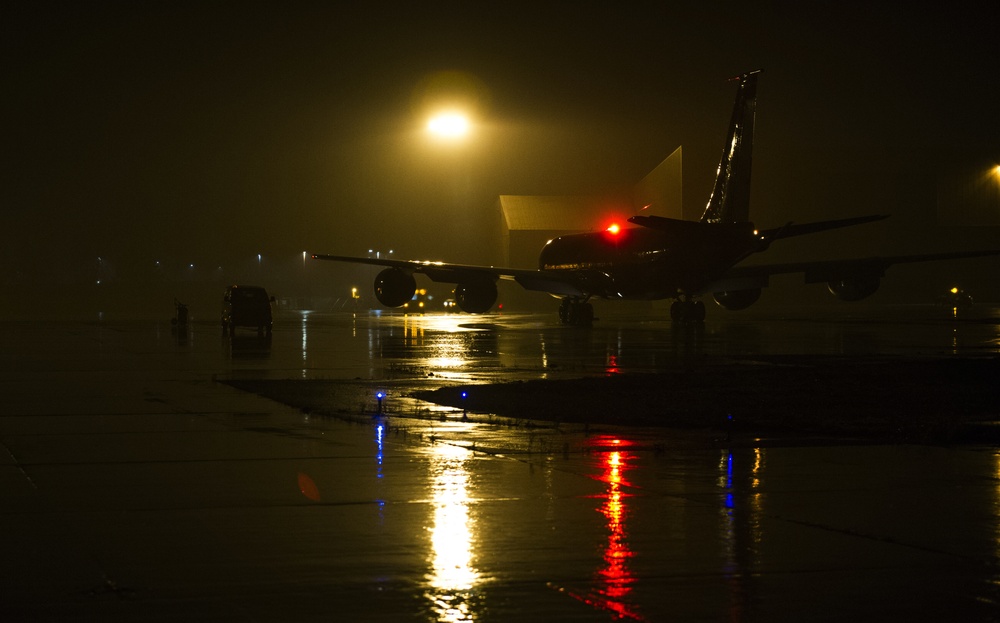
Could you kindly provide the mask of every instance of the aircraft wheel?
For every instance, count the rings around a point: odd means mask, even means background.
[[[568,298],[564,298],[559,309],[559,317],[562,324],[576,326],[589,326],[593,323],[594,315],[592,304]]]
[[[570,324],[571,309],[572,303],[570,299],[566,298],[561,301],[561,303],[558,312],[560,320],[562,324]]]
[[[690,315],[690,322],[704,322],[706,315],[706,309],[704,303],[701,301],[696,301],[691,304]]]
[[[574,326],[579,323],[579,318],[580,308],[579,303],[575,301],[571,301],[567,308],[566,317],[566,324]]]
[[[703,322],[706,316],[705,304],[701,301],[675,301],[671,306],[670,314],[671,320],[680,323],[698,323]]]
[[[680,300],[672,302],[670,309],[670,316],[672,321],[683,321],[685,316],[685,310],[686,304]]]

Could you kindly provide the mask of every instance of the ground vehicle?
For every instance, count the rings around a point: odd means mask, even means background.
[[[223,331],[233,337],[236,327],[256,328],[259,336],[270,335],[272,330],[272,309],[271,304],[275,297],[269,297],[264,287],[244,285],[233,285],[226,288],[223,300],[222,315],[221,319]]]

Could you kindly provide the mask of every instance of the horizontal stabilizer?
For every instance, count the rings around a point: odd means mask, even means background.
[[[789,223],[779,228],[766,230],[759,232],[762,239],[769,241],[813,233],[833,229],[852,226],[886,219],[890,215],[872,215],[859,217],[799,224]]]
[[[701,221],[688,221],[656,216],[634,216],[629,218],[628,222],[647,228],[663,232],[682,239],[697,239],[703,236],[717,236],[727,231],[739,233],[743,232],[748,233],[753,231],[753,224],[748,222],[736,223],[712,223]]]

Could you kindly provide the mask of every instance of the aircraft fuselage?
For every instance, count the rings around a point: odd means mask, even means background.
[[[642,213],[630,217],[627,222],[640,227],[566,235],[550,241],[540,252],[538,269],[470,265],[431,261],[315,255],[319,259],[383,266],[374,283],[375,298],[386,307],[399,307],[412,299],[416,290],[415,274],[422,274],[435,282],[453,283],[457,307],[469,313],[485,313],[498,301],[498,279],[512,280],[527,290],[542,292],[562,299],[558,314],[564,325],[589,326],[595,317],[591,297],[614,299],[676,299],[669,309],[672,321],[699,322],[706,318],[703,297],[710,296],[723,308],[734,311],[748,308],[758,300],[771,275],[803,273],[805,283],[826,283],[831,293],[842,301],[859,301],[875,293],[888,265],[1000,254],[1000,250],[951,252],[841,260],[822,260],[740,265],[745,258],[768,248],[775,240],[883,220],[885,214],[800,223],[790,221],[774,229],[756,230],[749,220],[750,184],[758,70],[738,75],[739,86],[713,189],[700,220],[688,221]]]
[[[647,299],[674,298],[683,293],[692,293],[756,250],[758,240],[750,222],[726,226],[713,225],[710,235],[698,228],[675,233],[641,227],[623,229],[616,233],[608,231],[565,235],[549,241],[539,254],[539,269],[546,271],[593,271],[596,282],[602,282],[601,291],[592,293],[606,298]]]

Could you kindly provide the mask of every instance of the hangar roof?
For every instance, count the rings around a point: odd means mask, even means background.
[[[640,206],[644,213],[675,218],[683,218],[682,201],[682,151],[679,147],[634,187],[631,197],[615,199],[606,197],[574,196],[500,195],[500,207],[508,231],[547,231],[574,232],[591,231],[605,228],[612,219],[625,219],[635,214]]]
[[[622,202],[600,198],[583,196],[500,195],[500,204],[507,228],[512,231],[521,230],[592,231],[603,227],[603,223],[611,217],[625,218],[634,214],[632,206]]]

